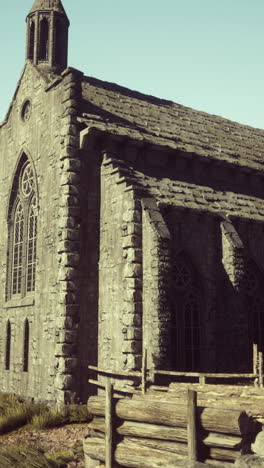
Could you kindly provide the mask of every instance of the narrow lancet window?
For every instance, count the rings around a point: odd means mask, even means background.
[[[44,61],[48,60],[49,56],[49,26],[48,22],[45,18],[41,21],[40,28],[40,60],[44,60]]]
[[[26,318],[24,325],[24,340],[23,359],[23,370],[24,372],[28,372],[29,364],[29,323],[27,319]]]
[[[171,333],[172,345],[172,364],[175,370],[192,371],[201,371],[201,294],[198,282],[197,277],[190,262],[185,259],[183,255],[179,255],[175,260],[172,270],[172,309],[173,307],[172,316]]]
[[[30,27],[29,42],[29,59],[32,60],[33,60],[34,56],[34,50],[35,32],[35,24],[33,21]]]
[[[36,262],[36,250],[37,228],[37,209],[36,196],[34,195],[31,202],[29,211],[28,226],[28,236],[27,259],[27,292],[35,291]]]
[[[19,199],[17,205],[14,220],[14,225],[13,248],[13,260],[12,283],[12,293],[17,294],[21,293],[22,279],[23,248],[24,228],[24,213],[22,205]]]
[[[8,320],[6,328],[6,338],[5,357],[5,370],[10,370],[10,362],[11,344],[11,325],[9,320]]]

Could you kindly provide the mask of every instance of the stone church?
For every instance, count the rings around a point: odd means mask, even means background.
[[[264,345],[264,131],[256,129],[86,76],[67,64],[69,20],[60,0],[36,0],[27,17],[27,48],[26,63],[4,122],[0,126],[0,169],[1,191],[0,220],[0,270],[1,280],[0,303],[0,390],[47,401],[68,401],[75,392],[84,400],[89,392],[87,368],[89,364],[112,370],[136,370],[141,368],[143,347],[148,350],[148,367],[181,371],[252,372],[252,344]]]

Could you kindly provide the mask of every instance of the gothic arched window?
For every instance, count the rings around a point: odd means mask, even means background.
[[[28,58],[31,60],[33,60],[34,56],[34,52],[35,34],[35,24],[33,20],[30,26],[29,39],[29,53]]]
[[[27,319],[26,319],[24,323],[24,334],[23,359],[23,370],[24,372],[28,372],[29,362],[29,323]]]
[[[201,363],[201,293],[192,266],[183,255],[178,255],[174,262],[172,270],[172,336],[171,334],[172,341],[171,345],[172,351],[172,363],[175,370],[192,371],[199,371]]]
[[[40,26],[40,49],[39,54],[40,60],[44,60],[44,61],[48,60],[49,56],[49,25],[48,20],[45,18],[41,21]]]
[[[9,211],[9,217],[8,221],[9,225],[8,267],[7,286],[7,300],[12,296],[20,295],[22,297],[35,290],[36,264],[37,221],[37,201],[35,177],[32,166],[24,155],[23,159],[20,164],[15,177],[12,189]]]
[[[5,354],[5,370],[10,370],[10,363],[11,345],[11,325],[9,320],[7,321],[6,330],[6,335]]]

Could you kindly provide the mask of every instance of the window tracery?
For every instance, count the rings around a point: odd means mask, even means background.
[[[15,179],[16,187],[13,186],[13,199],[11,202],[9,224],[9,249],[8,254],[9,262],[9,273],[7,279],[7,299],[14,295],[21,295],[22,297],[35,290],[36,264],[37,232],[37,222],[38,214],[36,188],[34,172],[31,164],[26,160],[20,169]]]
[[[192,267],[182,254],[175,259],[172,269],[172,283],[173,307],[172,342],[173,364],[176,370],[193,371],[199,371],[201,362],[200,356],[201,352],[201,293],[197,283],[197,279]]]

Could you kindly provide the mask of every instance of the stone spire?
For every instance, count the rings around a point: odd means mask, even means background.
[[[63,6],[60,0],[35,0],[27,18],[27,60],[31,61],[36,65],[48,71],[59,73],[67,67],[68,53],[68,35],[69,21]]]
[[[38,11],[55,11],[67,17],[66,13],[63,6],[61,2],[61,0],[35,0],[35,1],[30,11],[29,15]]]

